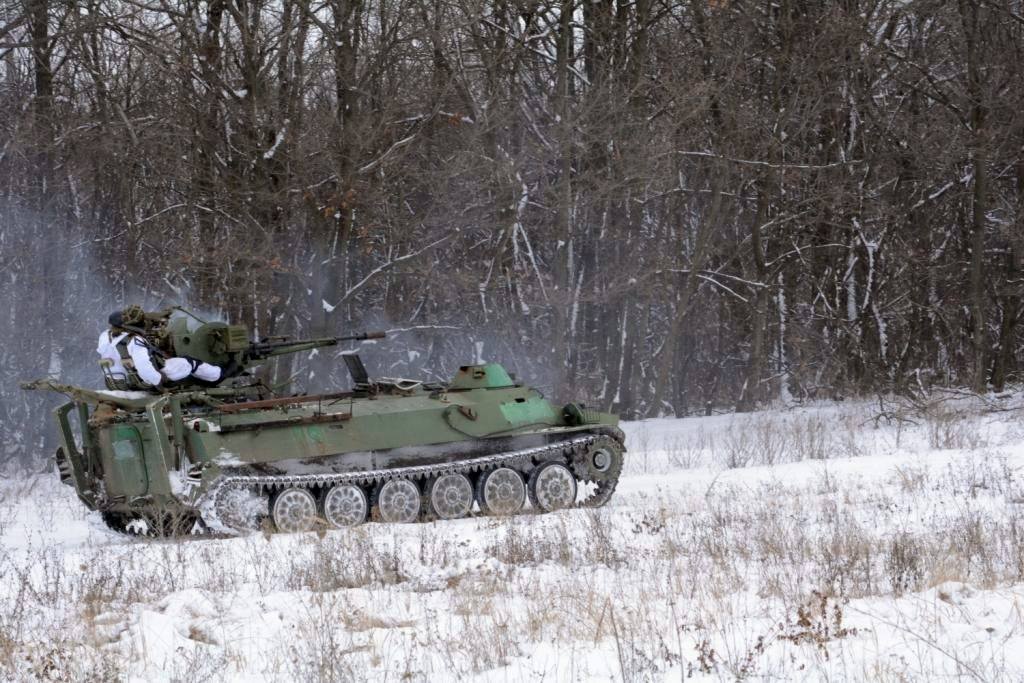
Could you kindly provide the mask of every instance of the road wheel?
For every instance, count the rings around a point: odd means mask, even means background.
[[[342,528],[361,524],[367,519],[369,507],[366,494],[360,487],[352,484],[339,484],[329,489],[323,499],[323,509],[324,517],[330,525],[336,528]]]
[[[471,510],[474,498],[473,486],[467,477],[461,474],[452,473],[440,476],[432,481],[429,490],[428,497],[432,511],[441,519],[452,519],[466,516]]]
[[[298,487],[286,488],[277,494],[271,504],[271,516],[277,529],[282,532],[289,533],[305,532],[314,528],[317,520],[317,507],[315,498],[307,489]]]
[[[485,513],[495,515],[511,515],[520,511],[526,500],[526,485],[521,474],[515,470],[507,467],[500,467],[484,474],[478,479],[476,497],[481,509]]]
[[[418,519],[421,507],[421,494],[417,485],[412,481],[405,479],[391,479],[378,486],[374,496],[374,502],[381,520],[390,523],[409,523],[414,522]]]
[[[542,511],[547,512],[573,506],[576,499],[577,487],[576,480],[571,471],[565,466],[559,463],[547,463],[539,466],[532,471],[529,480],[528,489],[532,505]]]

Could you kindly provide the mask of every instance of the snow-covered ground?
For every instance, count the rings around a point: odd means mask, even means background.
[[[107,531],[53,475],[0,482],[0,680],[306,680],[483,681],[704,680],[1022,680],[1024,666],[1024,411],[1010,399],[944,400],[914,412],[856,402],[748,414],[628,423],[627,471],[612,502],[605,509],[398,526],[369,524],[351,531],[175,541],[129,539]]]

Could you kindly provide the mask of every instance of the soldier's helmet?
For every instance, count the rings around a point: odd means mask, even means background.
[[[123,328],[127,326],[138,326],[143,323],[145,314],[141,306],[133,304],[122,310],[115,311],[110,314],[108,318],[108,322],[111,327],[118,328]]]
[[[144,322],[145,313],[142,307],[136,304],[132,304],[125,308],[123,312],[123,317],[125,324],[133,326],[139,326]]]

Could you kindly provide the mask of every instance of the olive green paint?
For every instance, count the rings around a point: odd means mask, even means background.
[[[445,461],[445,450],[431,447],[468,442],[476,444],[523,435],[540,444],[550,437],[590,429],[592,424],[617,425],[617,416],[590,412],[599,419],[588,426],[564,419],[565,410],[553,406],[532,388],[516,384],[499,364],[462,367],[451,384],[396,388],[386,383],[344,400],[297,402],[285,406],[245,408],[244,402],[226,411],[216,407],[233,396],[228,388],[157,396],[147,399],[114,397],[57,384],[50,388],[72,393],[76,400],[55,411],[63,447],[73,465],[73,483],[83,501],[92,508],[129,512],[157,505],[185,510],[202,503],[202,493],[215,481],[223,468],[249,464],[272,468],[281,461],[302,461],[311,466],[324,458],[339,458],[346,469],[364,469]],[[118,421],[92,426],[83,423],[84,443],[90,444],[98,465],[91,468],[75,447],[68,414],[73,407],[94,406],[100,403],[114,404]],[[181,482],[188,473],[200,478],[199,488],[177,498],[171,486],[171,473]]]
[[[556,417],[550,404],[546,401],[537,397],[532,397],[524,401],[518,402],[507,402],[500,405],[501,412],[508,421],[514,425],[550,424]]]
[[[144,460],[142,442],[138,429],[131,426],[119,426],[114,429],[111,442],[110,466],[106,483],[110,491],[116,491],[119,495],[131,498],[146,495],[149,482]]]

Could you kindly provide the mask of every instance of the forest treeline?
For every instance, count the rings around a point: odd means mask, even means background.
[[[913,392],[937,384],[1000,389],[1020,370],[1024,194],[1024,5],[1014,0],[0,0],[0,374],[0,451],[8,458],[33,454],[44,441],[44,400],[18,391],[17,380],[49,373],[95,384],[94,341],[110,308],[134,300],[153,306],[183,303],[246,323],[259,335],[328,335],[385,326],[392,339],[367,350],[368,365],[381,375],[447,374],[465,361],[496,358],[558,398],[574,397],[630,417],[681,414],[714,407],[747,410],[768,399],[829,397],[879,391]],[[294,390],[343,382],[344,368],[330,353],[277,366],[270,379]]]

